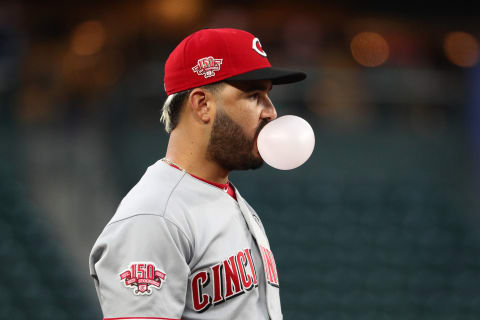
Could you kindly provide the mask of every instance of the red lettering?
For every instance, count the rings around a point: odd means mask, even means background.
[[[156,270],[155,273],[155,277],[157,277],[163,280],[165,280],[166,274],[158,270]]]
[[[253,285],[253,281],[251,277],[247,274],[245,268],[247,264],[247,260],[244,253],[245,252],[239,251],[237,255],[237,263],[242,283],[244,290],[248,291],[249,290],[251,289]]]
[[[260,246],[259,245],[261,254],[264,266],[266,279],[268,283],[271,283],[272,281],[270,270],[269,270],[266,256],[264,247]]]
[[[148,264],[147,267],[147,278],[150,279],[154,279],[155,267],[154,265],[150,264]]]
[[[211,267],[213,275],[213,299],[212,303],[215,304],[222,302],[224,299],[222,295],[222,269],[223,265],[221,263]]]
[[[132,264],[131,267],[132,272],[131,275],[132,278],[136,278],[137,277],[136,270],[136,264]]]
[[[230,256],[229,260],[225,260],[223,263],[225,276],[225,300],[237,294],[242,291],[239,277],[237,269],[235,256]],[[234,287],[232,289],[232,282]]]
[[[193,305],[195,311],[200,312],[205,310],[209,307],[211,303],[211,299],[209,295],[202,293],[202,287],[206,287],[209,282],[209,275],[207,271],[201,271],[196,274],[193,278],[191,284],[192,297]]]
[[[278,286],[279,286],[278,271],[277,273],[276,263],[273,254],[269,249],[268,252],[270,256],[270,261],[272,262],[273,266],[273,271],[275,278],[275,285]]]
[[[202,67],[205,69],[209,67],[209,60],[208,58],[204,58],[203,60],[202,58]]]
[[[209,270],[197,272],[193,277],[191,281],[191,287],[193,307],[196,312],[202,312],[208,309],[210,306],[219,304],[230,298],[246,293],[254,287],[258,286],[254,262],[252,258],[251,249],[245,249],[217,264],[210,267]],[[210,276],[214,279],[211,287],[212,293],[202,293],[210,283]],[[274,267],[273,255],[272,257],[264,259],[270,261],[270,265],[273,273]],[[276,279],[274,275],[268,273],[268,279]],[[262,257],[268,250],[261,248]],[[155,277],[157,277],[158,270],[154,270]],[[146,271],[150,275],[149,264]]]
[[[265,272],[267,280],[267,282],[275,286],[278,286],[278,281],[276,267],[274,260],[273,255],[269,250],[261,246],[260,247],[260,248],[262,252],[263,260],[265,267]]]
[[[138,264],[138,270],[141,275],[141,276],[138,277],[140,278],[145,278],[145,264]]]
[[[251,254],[251,250],[249,249],[245,249],[244,251],[248,261],[252,273],[254,286],[258,286],[258,284],[256,274],[255,267]]]

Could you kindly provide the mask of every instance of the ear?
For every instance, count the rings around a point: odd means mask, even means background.
[[[205,124],[209,123],[211,121],[214,110],[212,110],[214,107],[215,98],[209,91],[202,88],[196,88],[192,90],[189,96],[189,100],[192,111],[196,119],[200,121]]]

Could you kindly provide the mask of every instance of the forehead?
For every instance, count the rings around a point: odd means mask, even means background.
[[[270,80],[250,80],[248,81],[226,81],[227,85],[239,91],[246,93],[254,91],[264,91],[269,92],[272,88],[272,81]]]

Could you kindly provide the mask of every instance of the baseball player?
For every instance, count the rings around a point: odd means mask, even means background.
[[[228,179],[229,171],[255,169],[263,164],[256,145],[256,138],[262,127],[278,115],[268,95],[272,86],[305,80],[306,74],[272,68],[258,38],[245,31],[234,29],[203,29],[187,37],[175,48],[166,61],[164,82],[167,98],[163,108],[162,120],[170,136],[166,156],[149,167],[141,179],[122,200],[114,216],[101,233],[90,254],[90,269],[105,319],[282,319],[279,292],[279,279],[274,257],[259,216]]]

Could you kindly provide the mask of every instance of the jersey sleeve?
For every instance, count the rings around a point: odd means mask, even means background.
[[[188,279],[190,272],[188,264],[192,251],[191,243],[183,231],[175,224],[161,216],[145,214],[135,216],[112,223],[107,226],[93,247],[90,257],[90,271],[94,280],[100,302],[105,319],[131,319],[136,318],[163,319],[180,319],[184,309],[186,299]]]

